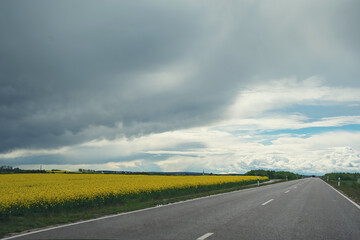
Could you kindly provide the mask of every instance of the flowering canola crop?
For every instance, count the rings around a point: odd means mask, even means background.
[[[120,200],[127,197],[132,197],[143,194],[143,195],[170,190],[193,188],[197,188],[201,186],[214,185],[257,180],[257,176],[170,176],[148,175],[122,175],[100,174],[5,174],[0,176],[0,214],[16,214],[31,210],[41,210],[81,206],[91,203],[99,204],[111,200]],[[266,180],[268,177],[260,177],[260,180]]]

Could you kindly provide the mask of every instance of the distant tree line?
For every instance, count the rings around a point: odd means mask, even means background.
[[[3,165],[5,166],[0,166],[0,174],[9,173],[46,173],[46,171],[44,170],[24,170],[19,168],[15,168],[11,166],[7,166]]]
[[[265,170],[260,169],[258,170],[252,170],[246,173],[245,174],[245,175],[254,176],[266,176],[270,179],[286,179],[286,177],[290,180],[302,178],[302,175],[297,174],[287,171],[283,171]]]
[[[356,181],[359,179],[360,179],[360,173],[328,173],[323,176],[323,179],[327,180],[328,177],[330,181],[331,180],[335,180],[337,181],[340,176],[340,178],[341,180]]]
[[[85,169],[79,168],[78,171],[84,173],[96,173],[96,171],[91,169]]]

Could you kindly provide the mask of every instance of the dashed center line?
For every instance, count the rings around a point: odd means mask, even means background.
[[[287,190],[287,191],[284,192],[286,193],[291,192],[289,191],[291,190]]]
[[[203,240],[209,237],[215,233],[207,233],[202,236],[196,239],[197,240]]]
[[[263,206],[269,203],[275,199],[271,199],[266,202],[262,204]]]

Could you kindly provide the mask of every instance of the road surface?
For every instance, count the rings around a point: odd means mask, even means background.
[[[349,201],[320,179],[310,178],[286,182],[249,189],[163,206],[83,222],[20,236],[12,239],[132,239],[140,240],[145,239],[184,239],[188,240],[236,239],[289,239],[293,240],[300,239],[335,239],[360,240],[360,207]]]

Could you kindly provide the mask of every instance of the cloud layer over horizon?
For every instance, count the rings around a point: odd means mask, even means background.
[[[150,171],[186,171],[243,172],[255,168],[291,170],[306,173],[322,173],[330,171],[360,171],[360,54],[360,29],[356,26],[360,19],[360,3],[356,1],[275,1],[209,1],[18,1],[0,1],[0,165],[13,165],[31,168],[37,165],[75,169],[82,166],[99,169]]]

